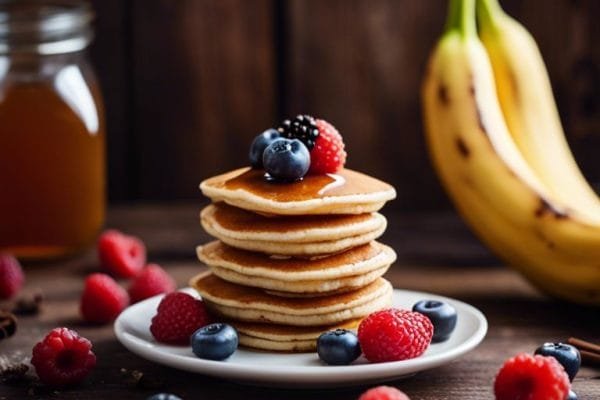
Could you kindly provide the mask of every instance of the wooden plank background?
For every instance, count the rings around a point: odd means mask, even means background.
[[[197,182],[209,175],[244,164],[251,137],[284,118],[299,113],[310,113],[329,119],[343,133],[349,152],[348,165],[391,181],[399,190],[399,199],[390,206],[405,210],[426,210],[450,207],[430,166],[423,140],[420,110],[419,89],[426,60],[442,30],[447,2],[434,0],[95,0],[97,37],[91,51],[103,88],[106,102],[109,136],[109,188],[112,201],[198,198]],[[569,140],[586,176],[594,183],[600,182],[600,165],[597,154],[600,149],[600,49],[597,45],[600,38],[600,2],[589,0],[504,0],[501,4],[534,34],[547,63]]]

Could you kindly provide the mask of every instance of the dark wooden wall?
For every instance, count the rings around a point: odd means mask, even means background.
[[[349,154],[348,165],[391,181],[397,188],[400,196],[393,206],[405,209],[448,208],[448,203],[433,173],[424,146],[420,112],[419,87],[426,59],[443,27],[447,2],[438,0],[95,0],[98,35],[91,51],[105,94],[109,134],[109,185],[111,201],[198,198],[197,183],[206,176],[245,164],[247,149],[253,136],[287,116],[308,112],[333,122],[344,136]],[[600,46],[600,2],[593,0],[504,0],[502,5],[527,26],[538,41],[547,63],[569,139],[586,175],[594,182],[600,182]]]

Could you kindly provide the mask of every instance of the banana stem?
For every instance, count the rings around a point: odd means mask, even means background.
[[[455,30],[461,33],[461,35],[465,37],[476,34],[475,9],[475,0],[450,0],[449,4],[448,15],[446,23],[445,32],[447,32]]]
[[[505,14],[498,0],[477,0],[478,5],[477,8],[477,18],[482,28],[490,27],[494,29],[498,27],[499,20],[505,16]]]

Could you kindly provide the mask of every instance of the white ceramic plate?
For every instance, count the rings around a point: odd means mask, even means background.
[[[456,308],[458,315],[458,320],[456,328],[450,339],[444,343],[432,344],[423,355],[415,359],[387,363],[371,364],[362,357],[349,366],[329,366],[321,363],[316,353],[293,354],[257,351],[241,348],[225,361],[213,361],[200,359],[195,356],[189,347],[180,347],[161,344],[154,340],[149,330],[150,323],[162,296],[157,296],[131,306],[122,313],[116,321],[114,327],[117,338],[124,346],[137,355],[155,362],[179,369],[256,385],[291,387],[297,386],[308,387],[348,386],[393,380],[448,363],[476,347],[483,339],[487,331],[487,320],[481,312],[468,304],[452,299],[427,293],[395,289],[393,301],[395,307],[410,309],[415,302],[425,299],[435,299],[448,302]],[[185,292],[196,295],[192,289],[184,289]]]

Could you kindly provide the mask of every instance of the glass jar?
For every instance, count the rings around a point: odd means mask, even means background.
[[[60,257],[80,250],[92,241],[103,223],[105,211],[105,127],[101,94],[94,74],[87,61],[85,50],[92,37],[91,21],[94,14],[89,5],[67,1],[14,0],[0,2],[0,252],[10,252],[21,258],[40,259]]]

